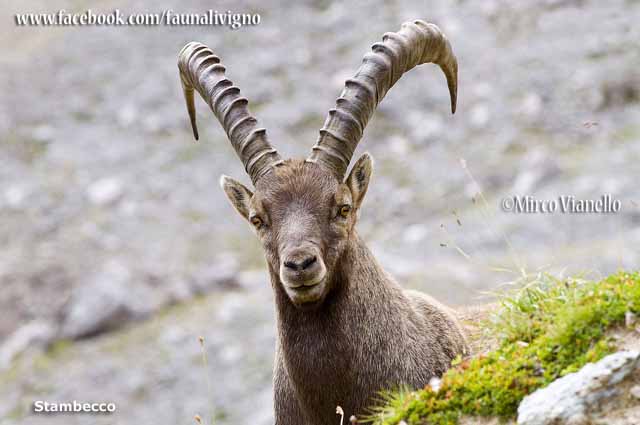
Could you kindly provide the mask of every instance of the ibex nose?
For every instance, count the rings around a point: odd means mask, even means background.
[[[301,246],[291,250],[285,251],[281,265],[280,272],[280,276],[284,284],[291,288],[299,288],[305,286],[314,286],[322,280],[326,271],[322,257],[319,254],[318,249],[312,246]]]
[[[308,256],[301,260],[293,261],[289,260],[284,262],[284,266],[289,269],[296,271],[303,271],[307,269],[317,262],[317,256],[313,255],[314,256]]]

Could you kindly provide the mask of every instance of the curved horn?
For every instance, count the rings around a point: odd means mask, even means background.
[[[194,89],[196,89],[209,106],[223,127],[237,154],[241,160],[254,185],[265,174],[270,170],[272,166],[282,162],[277,152],[268,141],[265,129],[258,127],[256,118],[251,115],[248,109],[248,102],[246,98],[240,96],[240,89],[233,84],[225,75],[225,67],[220,63],[220,59],[205,45],[195,42],[190,42],[180,51],[178,59],[178,66],[185,99],[195,139],[198,140],[194,99]]]
[[[336,102],[336,107],[330,110],[318,139],[307,161],[319,163],[331,170],[341,180],[344,176],[354,151],[363,134],[364,128],[389,89],[398,81],[403,74],[418,65],[426,63],[434,63],[440,66],[446,77],[451,99],[451,111],[455,114],[457,90],[457,61],[452,51],[449,41],[436,25],[417,20],[412,23],[404,23],[398,33],[385,33],[382,42],[375,43],[372,47],[372,51],[364,56],[362,64],[353,78],[346,80],[345,87]]]

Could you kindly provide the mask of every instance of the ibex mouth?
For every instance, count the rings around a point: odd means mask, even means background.
[[[284,285],[288,288],[296,290],[303,290],[311,288],[321,283],[324,280],[326,273],[324,269],[323,271],[313,278],[309,280],[301,281],[292,281],[288,279],[283,279]]]
[[[326,270],[323,266],[322,269],[312,277],[309,277],[305,279],[297,279],[294,277],[285,275],[281,275],[281,280],[285,291],[293,304],[299,307],[308,306],[318,302],[324,297],[326,289]]]
[[[324,278],[313,285],[309,284],[293,287],[284,285],[284,289],[292,303],[299,308],[305,308],[311,306],[316,305],[324,298],[326,290],[325,280]]]

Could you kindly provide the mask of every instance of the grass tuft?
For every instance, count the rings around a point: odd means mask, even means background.
[[[519,289],[501,295],[502,307],[487,324],[488,330],[499,337],[499,344],[496,350],[465,360],[457,360],[449,371],[444,375],[437,391],[428,386],[420,391],[403,390],[384,393],[380,404],[366,421],[377,425],[416,424],[455,425],[463,415],[480,416],[495,416],[506,419],[514,417],[520,402],[525,396],[567,374],[578,370],[587,363],[594,362],[615,351],[615,345],[605,332],[612,327],[624,324],[627,312],[640,314],[640,273],[621,272],[597,282],[574,278],[562,280],[541,273]]]

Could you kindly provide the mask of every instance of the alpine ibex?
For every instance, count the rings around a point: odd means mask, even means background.
[[[276,302],[278,335],[274,379],[276,425],[336,424],[335,409],[339,404],[348,415],[362,415],[374,402],[378,391],[403,385],[416,388],[425,386],[432,377],[441,375],[450,365],[452,359],[468,350],[462,330],[449,310],[425,294],[402,289],[380,266],[355,230],[358,213],[367,190],[372,170],[372,158],[366,153],[359,158],[345,180],[347,168],[366,125],[383,97],[405,72],[423,63],[436,63],[446,76],[451,99],[451,110],[455,113],[457,86],[457,62],[448,41],[437,26],[419,21],[405,23],[397,33],[386,33],[367,55],[353,78],[347,80],[335,108],[330,110],[318,139],[307,159],[283,159],[268,141],[266,132],[249,112],[247,100],[225,75],[225,67],[207,46],[192,41],[179,54],[178,66],[194,136],[198,139],[194,101],[194,89],[198,91],[220,122],[256,188],[254,192],[232,178],[222,176],[220,183],[232,205],[252,226],[264,249]]]

